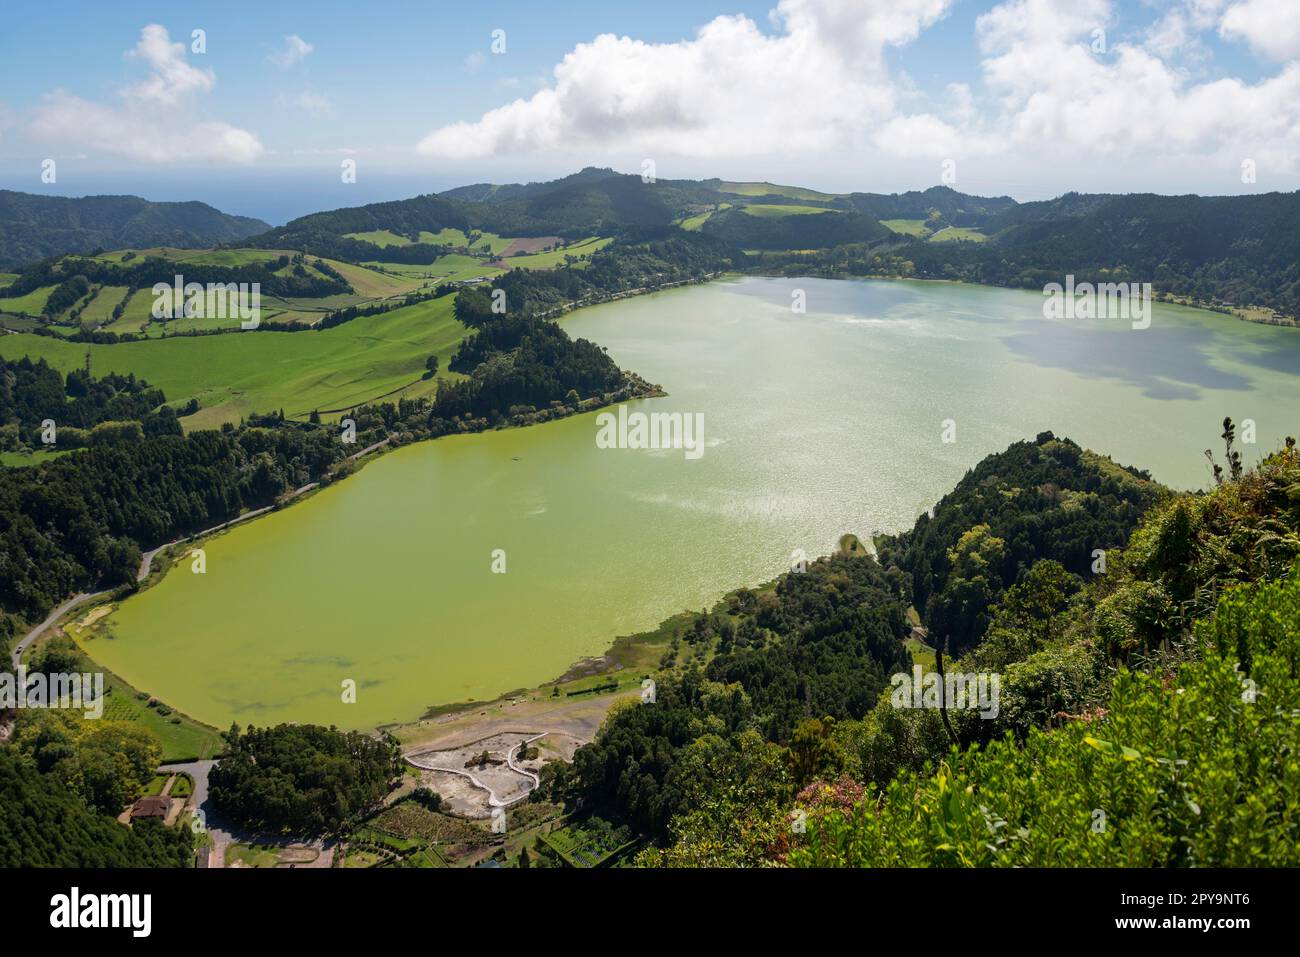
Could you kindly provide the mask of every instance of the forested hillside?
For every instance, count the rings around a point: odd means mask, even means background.
[[[1172,496],[1137,473],[1047,434],[986,459],[910,533],[881,543],[881,562],[851,546],[756,591],[742,589],[682,632],[659,677],[656,702],[614,710],[593,743],[578,750],[572,766],[549,772],[550,794],[638,828],[652,843],[639,860],[646,865],[919,865],[1142,866],[1292,864],[1300,825],[1300,763],[1286,757],[1300,745],[1296,662],[1300,645],[1300,519],[1300,456],[1292,442],[1250,474],[1224,470],[1222,485],[1206,495]],[[1001,683],[997,712],[894,705],[889,676],[912,670],[904,615],[918,577],[933,589],[929,605],[951,593],[965,565],[982,567],[987,587],[973,602],[945,602],[947,620],[967,641],[943,662],[949,672],[998,674]],[[1102,571],[1078,562],[1078,549],[1115,536]],[[963,553],[973,534],[983,545],[978,562]]]
[[[10,268],[33,263],[48,256],[113,248],[167,246],[194,248],[241,240],[267,230],[267,224],[257,219],[226,214],[200,202],[168,203],[152,202],[133,196],[93,196],[77,198],[43,196],[0,189],[0,268]]]

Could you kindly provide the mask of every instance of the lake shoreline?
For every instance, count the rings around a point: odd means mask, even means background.
[[[529,690],[538,691],[555,687],[577,669],[588,671],[583,677],[608,674],[610,667],[608,660],[621,643],[632,642],[646,633],[639,632],[615,638],[605,646],[605,654],[598,656],[584,656],[575,661],[560,676],[542,683]],[[495,698],[482,698],[441,705],[436,709],[440,714],[446,709],[463,715],[509,699],[512,694],[518,697],[518,692],[508,692]],[[887,277],[897,280],[916,282],[935,282],[947,285],[969,287],[982,287],[992,290],[1018,291],[1003,287],[992,286],[988,284],[971,283],[949,280],[907,280],[902,277]],[[374,725],[375,728],[391,728],[395,729],[418,726],[425,720],[425,716],[409,722],[400,721],[396,723]],[[842,279],[856,279],[867,284],[878,281],[876,277],[857,277],[841,276],[828,278]],[[713,278],[746,278],[749,274],[741,273],[729,273]],[[513,431],[518,427],[514,424],[493,429],[491,431]],[[357,468],[384,456],[382,454],[369,456]],[[298,496],[298,501],[314,497],[314,492]],[[766,278],[789,280],[796,277],[771,276]],[[592,409],[573,412],[571,415],[582,414],[598,410]],[[590,700],[601,700],[601,696],[593,695]],[[606,403],[599,408],[605,408],[614,403]],[[826,278],[828,277],[806,277],[810,278]],[[404,442],[400,445],[414,444]],[[624,692],[620,688],[619,695]],[[656,289],[645,292],[662,290]],[[663,395],[662,389],[658,394]],[[732,587],[746,587],[734,585]]]

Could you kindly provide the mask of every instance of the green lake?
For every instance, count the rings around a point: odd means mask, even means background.
[[[1254,419],[1259,443],[1245,450],[1251,461],[1300,425],[1300,330],[1254,325],[1213,313],[1156,304],[1151,328],[1137,331],[1120,320],[1047,321],[1038,294],[954,284],[745,278],[667,292],[579,311],[563,321],[570,333],[604,344],[617,362],[664,386],[669,396],[631,404],[634,410],[703,413],[705,453],[597,448],[594,413],[536,427],[424,442],[387,454],[344,482],[219,537],[207,545],[207,574],[192,574],[184,561],[158,585],[119,606],[109,620],[113,635],[88,644],[95,657],[142,690],[212,725],[309,721],[355,728],[415,719],[430,705],[490,697],[556,677],[578,658],[603,652],[615,636],[649,628],[677,610],[706,607],[732,587],[766,581],[787,567],[795,548],[814,556],[830,551],[840,534],[902,529],[937,501],[983,456],[1047,428],[1184,489],[1209,481],[1203,449],[1221,450],[1221,419]],[[342,682],[356,681],[357,703],[342,703]],[[506,551],[506,574],[492,573],[494,549]],[[806,292],[806,314],[790,309],[796,289]],[[940,440],[947,419],[955,421],[956,442]]]

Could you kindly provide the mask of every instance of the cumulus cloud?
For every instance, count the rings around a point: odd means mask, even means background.
[[[1300,63],[1288,65],[1277,75],[1254,84],[1230,77],[1195,84],[1146,47],[1122,42],[1111,45],[1104,55],[1095,54],[1090,46],[1094,30],[1111,22],[1113,10],[1109,0],[1009,0],[976,20],[982,49],[985,86],[997,99],[1000,111],[998,126],[1007,132],[1011,145],[1041,149],[1064,147],[1101,155],[1139,152],[1201,154],[1239,162],[1244,148],[1291,167],[1300,148]]]
[[[746,16],[718,16],[685,41],[658,44],[607,34],[576,46],[555,68],[548,87],[467,121],[435,129],[417,144],[420,154],[457,160],[537,152],[674,154],[707,158],[858,150],[897,157],[1042,156],[1056,151],[1074,157],[1136,154],[1195,157],[1237,164],[1246,156],[1294,171],[1300,164],[1300,18],[1282,11],[1297,0],[1168,0],[1149,26],[1123,33],[1113,0],[1003,0],[976,19],[981,83],[952,85],[931,99],[910,93],[908,77],[890,73],[889,50],[911,43],[948,12],[953,0],[780,0],[767,33]],[[1202,39],[1216,34],[1282,62],[1274,74],[1252,83],[1232,76],[1205,76],[1213,60]]]
[[[747,16],[720,16],[703,26],[691,40],[654,44],[606,33],[578,46],[553,69],[553,86],[484,114],[478,121],[455,123],[433,131],[418,144],[421,154],[463,160],[507,153],[580,149],[657,150],[686,155],[721,156],[774,151],[816,151],[860,143],[873,126],[891,117],[897,96],[884,61],[887,48],[910,42],[947,11],[953,0],[782,0],[773,13],[776,32],[767,35]]]
[[[1300,10],[1295,2],[1286,0],[1245,0],[1233,4],[1224,12],[1220,25],[1220,33],[1224,38],[1244,40],[1253,49],[1276,60],[1285,60],[1300,57]]]
[[[59,88],[47,94],[34,112],[27,132],[35,139],[154,162],[182,160],[247,163],[256,159],[265,150],[255,134],[220,121],[195,119],[194,100],[213,89],[215,77],[211,71],[196,68],[186,60],[184,44],[172,42],[165,28],[156,24],[143,27],[138,45],[126,54],[128,59],[143,61],[150,68],[150,76],[119,91],[120,103],[108,104],[89,101]]]
[[[298,34],[292,34],[285,37],[282,48],[270,54],[268,58],[272,63],[283,69],[289,69],[301,63],[314,49],[313,45],[304,40]]]

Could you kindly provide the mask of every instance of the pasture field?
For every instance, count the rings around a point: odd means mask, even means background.
[[[11,298],[0,297],[0,312],[4,312],[35,316],[39,316],[42,312],[50,295],[57,286],[51,285],[36,289],[24,295]]]
[[[349,238],[383,247],[394,246],[405,246],[413,244],[409,238],[388,230],[370,230],[372,231],[356,232],[344,234],[344,238]]]
[[[0,452],[0,465],[11,468],[22,468],[40,464],[80,450],[76,449],[48,450],[41,449],[28,454],[17,452]]]
[[[743,211],[749,215],[760,217],[779,217],[793,215],[801,215],[839,212],[838,210],[804,205],[754,204],[748,204],[742,207]]]
[[[141,333],[151,320],[151,314],[153,303],[153,296],[150,289],[140,289],[133,294],[120,318],[111,322],[104,327],[103,331],[118,333]]]
[[[389,276],[360,266],[327,259],[325,262],[340,273],[354,289],[357,296],[369,299],[385,299],[403,295],[421,288],[425,283],[411,277]],[[302,306],[314,300],[295,300]]]
[[[164,390],[171,404],[182,404],[195,397],[204,408],[183,420],[188,429],[212,428],[254,413],[284,408],[287,416],[305,419],[312,410],[342,410],[406,388],[413,394],[427,394],[434,385],[422,377],[427,356],[437,354],[444,370],[466,330],[452,315],[453,297],[444,297],[382,314],[358,318],[329,330],[300,333],[253,331],[203,337],[173,337],[107,345],[89,345],[27,334],[0,336],[0,353],[8,358],[43,357],[63,373],[82,366],[88,349],[96,374],[132,372]]]
[[[6,273],[0,272],[0,289],[8,285],[13,282],[13,280],[17,278],[18,274],[12,273]]]
[[[982,242],[986,241],[987,236],[975,229],[971,228],[949,226],[933,234],[930,238],[929,242],[944,242],[963,241]]]
[[[113,311],[126,295],[129,287],[121,286],[100,286],[95,298],[83,309],[80,318],[81,323],[84,328],[92,329],[111,322]]]
[[[418,265],[383,262],[377,262],[365,264],[408,278],[427,278],[434,282],[449,281],[463,281],[481,276],[489,277],[501,274],[504,270],[490,265],[480,258],[460,253],[453,253],[438,258],[431,265]]]
[[[500,260],[511,268],[519,267],[533,269],[550,269],[563,264],[566,256],[587,257],[612,242],[612,238],[588,237],[567,247],[543,252],[519,254]]]
[[[763,182],[723,182],[719,188],[721,192],[744,196],[780,195],[788,198],[822,202],[828,202],[838,198],[836,194],[830,194],[806,188],[779,185]]]
[[[930,233],[925,220],[915,219],[894,219],[892,220],[881,220],[882,224],[892,231],[901,234],[923,238]]]
[[[235,249],[186,250],[179,251],[168,257],[179,263],[192,263],[198,265],[206,265],[236,267],[276,260],[283,255],[294,255],[293,251],[285,250],[270,250],[241,248]]]

